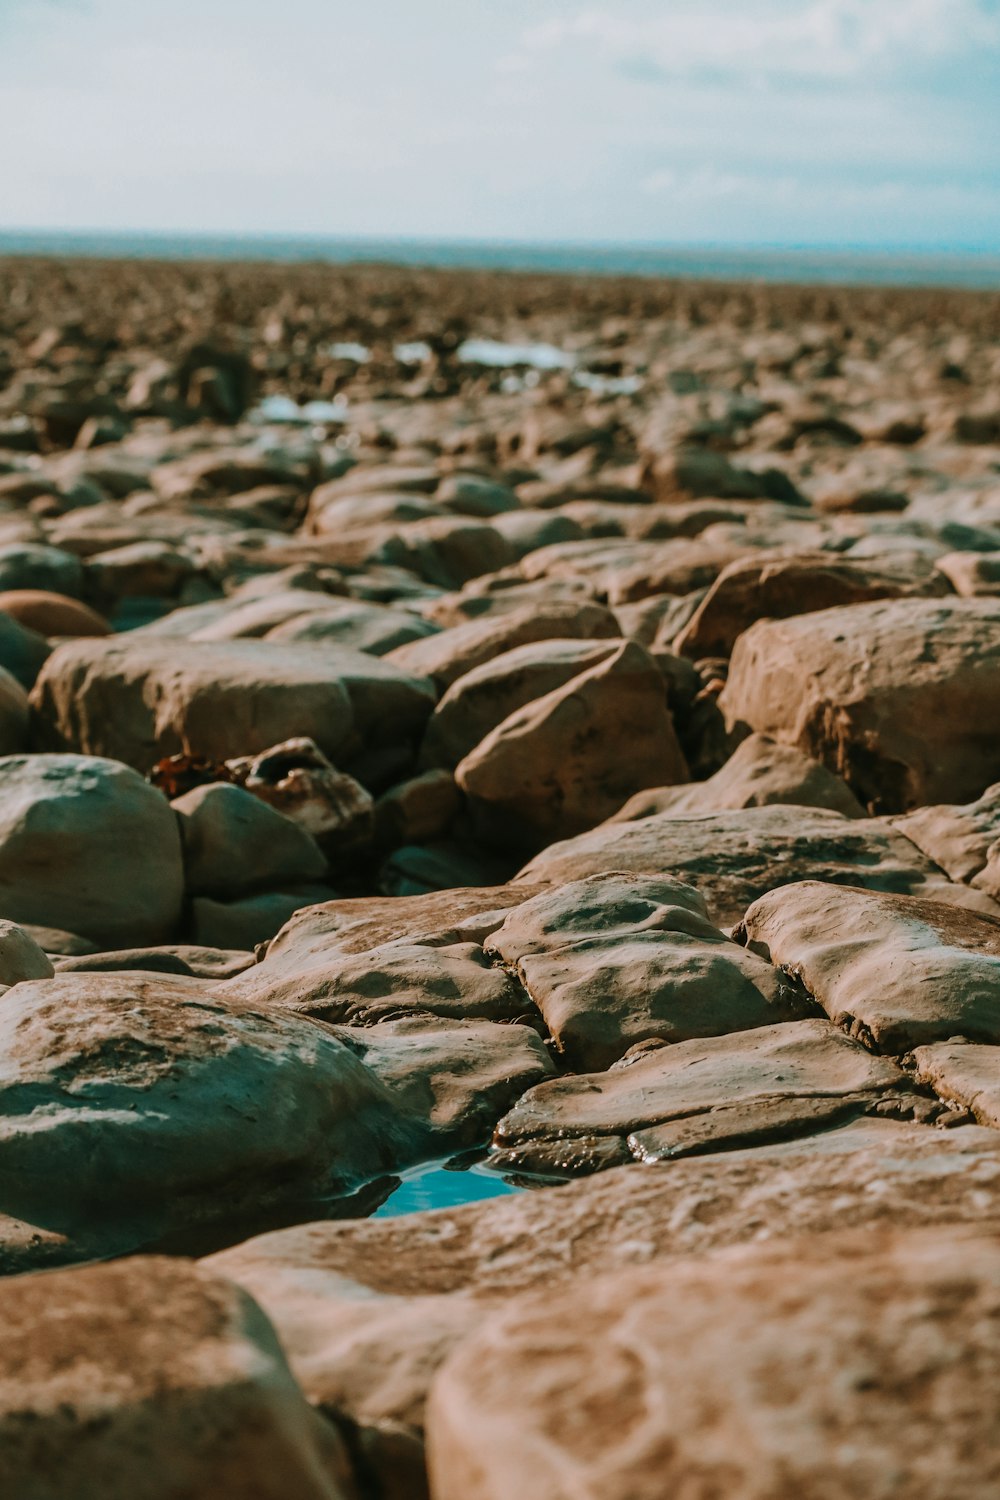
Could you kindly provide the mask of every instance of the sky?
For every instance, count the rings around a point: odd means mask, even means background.
[[[555,0],[0,0],[0,228],[137,230],[667,245],[837,247],[1000,252],[1000,0],[614,0],[594,5]]]

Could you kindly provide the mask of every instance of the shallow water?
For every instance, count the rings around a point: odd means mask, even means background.
[[[398,1216],[432,1209],[451,1208],[474,1202],[515,1193],[520,1190],[499,1174],[479,1163],[466,1166],[455,1166],[435,1162],[423,1164],[403,1174],[400,1184],[371,1217]]]

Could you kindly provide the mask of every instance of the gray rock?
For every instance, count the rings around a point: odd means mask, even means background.
[[[65,929],[108,947],[168,941],[180,919],[183,890],[183,871],[178,823],[165,798],[128,767],[111,760],[66,754],[0,757],[0,914],[18,923]]]
[[[320,880],[327,871],[327,861],[313,837],[304,828],[243,788],[222,782],[198,787],[171,803],[180,820],[187,893],[232,899],[253,890]]]

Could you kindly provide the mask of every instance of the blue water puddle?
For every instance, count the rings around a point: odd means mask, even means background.
[[[433,1209],[452,1208],[475,1202],[516,1193],[519,1189],[509,1183],[499,1174],[479,1164],[459,1167],[433,1162],[414,1168],[403,1174],[400,1184],[371,1217],[392,1217]]]

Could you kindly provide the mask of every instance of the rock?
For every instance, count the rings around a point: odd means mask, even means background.
[[[71,553],[40,543],[25,541],[0,545],[0,591],[41,590],[75,598],[81,593],[83,577],[81,561]]]
[[[2,999],[0,1022],[0,1209],[72,1236],[81,1254],[116,1253],[180,1234],[183,1244],[210,1237],[237,1238],[241,1221],[273,1215],[280,1205],[342,1193],[400,1161],[415,1160],[423,1143],[416,1127],[403,1119],[374,1075],[326,1027],[278,1012],[254,1010],[213,1000],[207,981],[134,973],[76,974],[16,985]]]
[[[680,654],[694,658],[731,655],[737,637],[759,619],[780,619],[875,599],[922,595],[940,595],[948,592],[946,582],[926,564],[918,575],[908,567],[844,558],[832,553],[763,553],[735,560],[723,569],[674,644]]]
[[[467,1020],[457,1023],[444,1018],[413,1016],[361,1027],[335,1027],[334,1034],[354,1051],[385,1088],[400,1112],[415,1124],[425,1156],[440,1156],[456,1150],[484,1144],[501,1115],[527,1090],[556,1072],[540,1036],[527,1026]]]
[[[815,760],[792,747],[779,744],[764,735],[753,734],[741,743],[720,770],[706,780],[685,786],[653,789],[635,794],[609,822],[627,822],[666,812],[677,814],[703,814],[770,805],[789,805],[831,810],[852,818],[864,817],[864,811],[842,779]]]
[[[941,867],[952,880],[967,883],[994,898],[1000,897],[1000,783],[988,788],[978,800],[965,806],[944,805],[917,808],[894,821],[894,825],[928,857]]]
[[[273,746],[259,755],[231,760],[226,766],[246,790],[309,834],[329,859],[339,859],[367,846],[374,834],[374,803],[370,793],[352,777],[335,769],[311,738],[298,737]]]
[[[501,926],[507,913],[541,890],[519,884],[386,898],[368,897],[330,901],[295,916],[269,946],[262,962],[272,974],[297,972],[305,961],[325,962],[330,953],[359,954],[394,941],[408,940],[418,944],[441,947],[463,942],[482,943],[487,936]]]
[[[293,1010],[299,1014],[332,1023],[364,1027],[413,1015],[435,1016],[453,1020],[486,1020],[503,1023],[538,1017],[533,1005],[513,978],[501,968],[494,968],[478,943],[428,945],[402,938],[353,954],[327,950],[321,964],[310,964],[283,977],[268,978],[265,963],[258,974],[248,976],[249,988],[263,1003]],[[236,990],[246,994],[247,984]]]
[[[888,1492],[943,1500],[956,1491],[987,1496],[1000,1479],[1000,1465],[990,1442],[992,1410],[988,1393],[1000,1363],[993,1326],[1000,1300],[1000,1253],[991,1235],[930,1230],[907,1236],[835,1235],[818,1242],[735,1249],[697,1261],[584,1283],[553,1299],[538,1297],[497,1314],[453,1354],[434,1381],[427,1413],[429,1467],[436,1500],[551,1500],[589,1490],[607,1500],[655,1500],[672,1493],[750,1497],[823,1494],[834,1500]]]
[[[816,881],[805,881],[765,895],[749,909],[735,937],[801,981],[834,1022],[877,1052],[899,1054],[918,1045],[962,1033],[979,1040],[1000,1041],[1000,920],[973,911],[924,899],[826,885]]]
[[[695,887],[705,899],[712,919],[724,927],[739,921],[748,905],[769,891],[811,877],[833,883],[912,894],[922,892],[944,900],[946,891],[963,897],[963,888],[946,884],[933,864],[908,840],[880,819],[850,819],[828,810],[767,806],[710,814],[675,814],[672,810],[627,822],[611,821],[573,839],[550,845],[524,867],[517,880],[554,884],[615,871],[656,874],[661,872]]]
[[[462,800],[451,773],[443,769],[432,769],[415,778],[396,785],[378,799],[374,810],[378,841],[384,846],[395,846],[439,837],[445,834],[459,813]]]
[[[671,1043],[757,1028],[794,1019],[798,1012],[795,992],[770,965],[748,952],[741,963],[738,947],[709,922],[703,900],[694,890],[661,877],[609,875],[566,884],[519,906],[486,941],[486,952],[513,966],[527,993],[539,1008],[558,1049],[572,1068],[586,1072],[611,1066],[634,1044],[656,1039]]]
[[[171,803],[180,820],[186,888],[189,894],[232,898],[259,887],[279,887],[283,884],[320,880],[327,871],[327,861],[313,837],[304,828],[239,786],[221,783],[197,787]]]
[[[553,838],[572,836],[615,812],[629,795],[645,787],[686,781],[688,773],[667,706],[663,681],[649,655],[633,642],[624,642],[605,660],[509,716],[458,764],[455,780],[468,797],[492,843],[515,848],[536,847]]]
[[[995,1129],[1000,1128],[1000,1051],[993,1045],[978,1045],[959,1039],[918,1047],[913,1054],[919,1080],[928,1085],[939,1095],[969,1110],[979,1122]]]
[[[372,549],[371,562],[404,568],[426,583],[443,588],[457,588],[470,579],[493,572],[516,561],[516,550],[500,533],[488,524],[459,517],[448,516],[413,522],[388,536]]]
[[[0,613],[0,668],[14,677],[23,688],[30,691],[38,675],[50,654],[50,646],[43,636],[14,619],[11,615]]]
[[[80,601],[51,592],[28,589],[0,592],[0,611],[22,625],[44,637],[97,637],[109,635],[112,629],[101,616]]]
[[[263,751],[294,734],[311,736],[323,752],[333,757],[352,745],[397,742],[419,733],[434,704],[430,686],[385,662],[357,653],[315,645],[284,646],[267,641],[181,642],[148,637],[144,639],[72,642],[59,647],[40,678],[32,700],[42,734],[53,745],[112,755],[142,770],[160,758],[183,750],[218,760]]]
[[[439,839],[424,845],[408,844],[395,849],[379,868],[377,879],[378,889],[384,895],[402,898],[463,887],[477,888],[506,882],[513,873],[511,856],[496,852],[470,851],[467,845],[454,840]]]
[[[55,967],[59,973],[96,973],[130,971],[170,974],[216,980],[231,978],[253,966],[255,958],[249,952],[232,949],[220,949],[188,944],[171,944],[154,947],[91,953],[56,958]]]
[[[423,1453],[424,1402],[434,1374],[451,1350],[482,1325],[485,1313],[533,1290],[552,1296],[592,1275],[612,1273],[625,1286],[638,1269],[731,1245],[788,1241],[841,1228],[846,1219],[872,1237],[892,1226],[983,1224],[984,1202],[1000,1183],[1000,1133],[967,1126],[944,1132],[874,1118],[801,1141],[672,1163],[668,1172],[627,1167],[542,1192],[521,1193],[463,1207],[407,1216],[302,1225],[264,1235],[208,1259],[207,1268],[244,1286],[274,1320],[295,1374],[309,1398],[349,1427],[390,1500],[409,1500],[425,1492]]]
[[[332,894],[330,886],[312,883],[298,886],[289,885],[227,901],[205,896],[195,897],[191,904],[191,929],[194,942],[198,945],[250,951],[273,938],[298,911],[329,900]]]
[[[510,512],[517,512],[520,508],[518,498],[509,487],[480,475],[460,472],[443,479],[434,494],[437,502],[453,512],[479,518],[498,517]]]
[[[5,756],[18,753],[27,747],[29,735],[29,720],[30,714],[28,696],[20,682],[4,668],[0,666],[0,754]]]
[[[32,936],[21,927],[10,921],[0,920],[0,985],[13,986],[24,980],[35,980],[51,978],[55,972],[52,962]]]
[[[124,599],[140,598],[177,600],[185,583],[197,573],[197,562],[191,552],[165,541],[149,539],[127,543],[104,550],[93,550],[87,561],[86,576],[89,589],[97,599],[110,606]]]
[[[906,1076],[890,1060],[873,1057],[826,1020],[801,1020],[723,1036],[636,1049],[609,1071],[555,1079],[527,1092],[496,1128],[494,1162],[502,1170],[592,1171],[629,1160],[659,1161],[814,1133],[831,1124],[872,1111],[888,1096],[906,1094]]]
[[[376,656],[384,656],[398,648],[438,633],[436,627],[412,613],[371,604],[347,602],[332,608],[332,602],[310,613],[300,615],[272,628],[267,634],[268,639],[281,642],[329,642]]]
[[[428,722],[420,753],[420,763],[427,766],[441,766],[452,769],[513,712],[561,687],[589,669],[607,661],[621,649],[619,641],[556,639],[534,642],[505,651],[460,676],[445,692]]]
[[[70,1495],[129,1496],[137,1500],[179,1500],[182,1495],[239,1494],[255,1500],[348,1500],[354,1492],[347,1455],[335,1429],[311,1410],[293,1379],[269,1321],[245,1292],[181,1260],[146,1257],[7,1281],[0,1290],[5,1337],[0,1389],[0,1488],[21,1500],[63,1500]]]
[[[787,620],[758,622],[739,638],[720,705],[730,725],[742,724],[806,751],[842,775],[861,802],[877,811],[898,812],[929,802],[972,800],[1000,775],[999,718],[991,712],[1000,676],[1000,605],[981,599],[945,601],[905,599],[826,610]]]
[[[389,653],[389,659],[402,670],[432,678],[441,693],[467,673],[513,648],[539,641],[571,639],[584,640],[615,638],[619,632],[613,616],[602,606],[586,601],[554,604],[543,607],[526,606],[500,615],[455,626],[425,640],[413,642]]]
[[[180,917],[183,888],[183,872],[178,824],[165,798],[126,766],[108,759],[68,755],[17,755],[0,758],[0,914],[16,923],[65,928],[108,947],[163,942],[171,937]]]
[[[647,465],[647,476],[657,503],[673,503],[693,497],[752,500],[766,498],[785,500],[795,497],[794,489],[783,476],[772,471],[763,475],[733,465],[723,454],[699,447],[687,447],[671,453],[654,456]]]
[[[958,594],[966,597],[981,596],[997,596],[1000,592],[1000,558],[988,553],[970,552],[952,552],[936,559],[935,566]]]

